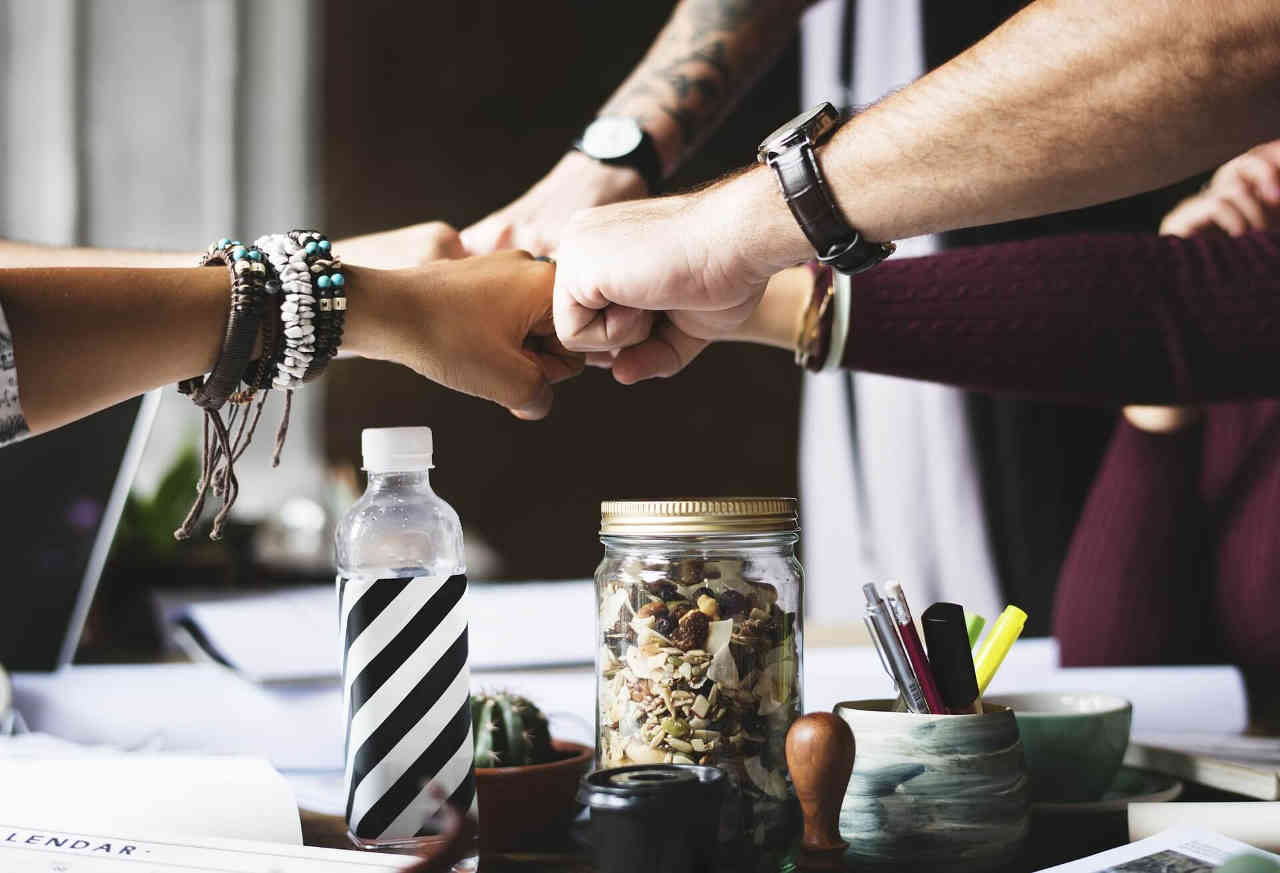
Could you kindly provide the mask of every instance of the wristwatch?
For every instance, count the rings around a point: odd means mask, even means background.
[[[659,194],[662,180],[661,160],[653,139],[639,124],[635,119],[623,116],[600,116],[590,123],[574,143],[575,149],[590,157],[607,165],[629,167],[637,171],[645,181],[650,195]]]
[[[841,272],[852,275],[873,267],[894,252],[896,247],[892,242],[869,242],[844,218],[833,199],[818,165],[815,149],[829,138],[841,122],[839,114],[831,104],[825,102],[786,123],[763,141],[758,148],[758,161],[772,168],[778,179],[784,199],[817,254],[818,260]]]

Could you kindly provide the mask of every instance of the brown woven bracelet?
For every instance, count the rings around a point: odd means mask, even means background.
[[[187,516],[174,535],[179,541],[189,537],[202,512],[210,488],[223,499],[223,505],[214,518],[210,539],[220,540],[225,522],[238,495],[239,487],[233,464],[247,444],[245,437],[248,411],[241,417],[239,433],[233,441],[230,432],[244,406],[240,402],[233,406],[230,418],[225,422],[220,411],[245,376],[263,315],[265,287],[269,272],[261,251],[224,239],[210,247],[200,261],[201,267],[222,263],[227,267],[231,280],[230,308],[221,352],[209,376],[192,378],[179,383],[179,391],[190,396],[195,404],[204,410],[205,421],[201,476],[197,484],[197,496]],[[252,428],[248,428],[248,437],[252,438]]]
[[[236,389],[245,374],[262,319],[267,266],[258,250],[237,246],[225,246],[211,249],[200,259],[200,266],[209,266],[221,263],[227,267],[231,278],[231,293],[228,320],[220,354],[208,377],[200,376],[179,383],[179,391],[190,396],[196,405],[207,411],[219,411]]]

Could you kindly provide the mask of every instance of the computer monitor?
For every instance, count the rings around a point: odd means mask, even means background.
[[[160,404],[159,389],[48,433],[0,449],[0,494],[4,494],[0,518],[0,603],[0,663],[10,670],[51,670],[71,663]]]

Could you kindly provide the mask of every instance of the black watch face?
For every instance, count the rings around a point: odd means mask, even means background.
[[[581,150],[589,156],[598,160],[614,160],[630,154],[639,146],[644,134],[637,122],[631,118],[606,116],[595,120],[586,128],[581,138]]]

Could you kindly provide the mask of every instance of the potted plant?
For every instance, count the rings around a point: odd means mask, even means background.
[[[538,845],[554,844],[581,809],[575,798],[580,778],[590,769],[594,752],[589,746],[551,738],[547,719],[533,703],[522,697],[507,693],[472,695],[471,702],[480,829],[480,853],[512,852]]]

